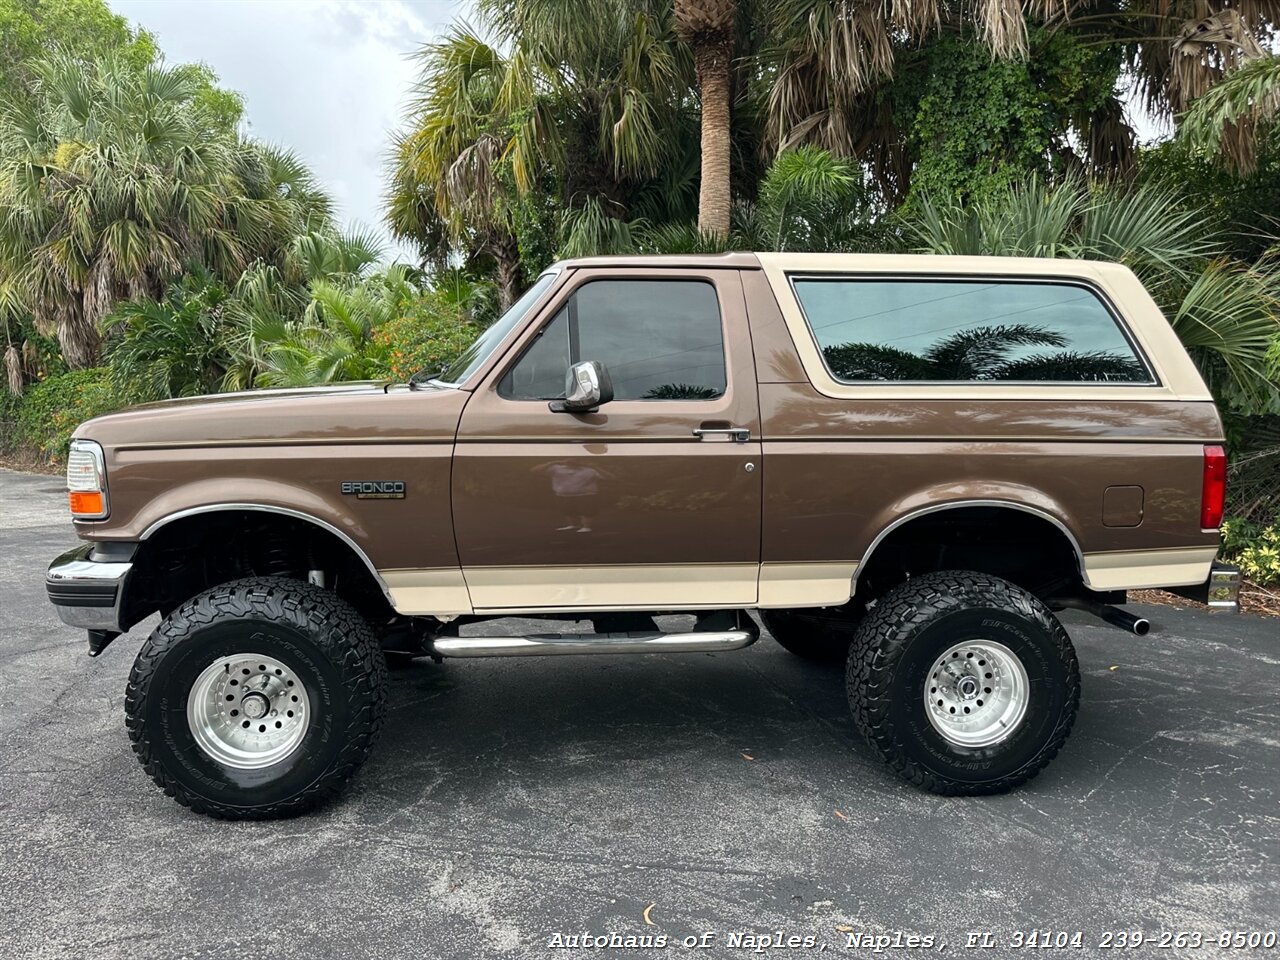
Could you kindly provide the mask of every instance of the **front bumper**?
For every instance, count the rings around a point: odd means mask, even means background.
[[[1208,578],[1204,583],[1190,586],[1167,588],[1169,592],[1206,604],[1211,609],[1239,612],[1239,593],[1241,582],[1241,572],[1239,567],[1214,560]]]
[[[129,627],[121,621],[126,584],[133,566],[131,561],[92,559],[94,544],[85,544],[60,556],[50,565],[46,578],[46,588],[49,598],[61,620],[68,625],[95,631],[122,633]]]

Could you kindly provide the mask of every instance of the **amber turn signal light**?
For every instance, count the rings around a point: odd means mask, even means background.
[[[70,491],[69,496],[70,510],[73,516],[100,516],[105,512],[103,494],[99,491]]]

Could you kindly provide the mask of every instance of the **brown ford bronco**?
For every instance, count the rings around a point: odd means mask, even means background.
[[[233,394],[158,403],[95,419],[79,427],[67,465],[71,512],[83,545],[50,566],[46,590],[65,623],[88,629],[91,655],[155,611],[162,618],[138,654],[126,692],[127,727],[143,768],[176,800],[213,817],[258,818],[295,814],[338,792],[363,762],[383,718],[386,659],[735,650],[758,638],[752,608],[783,647],[810,660],[844,662],[853,719],[872,747],[907,780],[945,795],[1004,791],[1036,775],[1062,747],[1078,708],[1079,670],[1070,639],[1052,611],[1075,606],[1140,635],[1148,623],[1115,607],[1131,588],[1178,588],[1218,606],[1234,607],[1238,573],[1215,561],[1224,493],[1223,431],[1210,394],[1166,320],[1131,272],[1120,265],[1054,260],[741,253],[716,256],[582,259],[555,265],[457,361],[432,379]],[[475,625],[509,616],[591,623],[554,634],[511,636]]]

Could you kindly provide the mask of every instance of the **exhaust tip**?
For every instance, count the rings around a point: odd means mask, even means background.
[[[1136,618],[1132,626],[1133,634],[1140,636],[1144,636],[1148,634],[1150,630],[1150,621],[1144,618]]]

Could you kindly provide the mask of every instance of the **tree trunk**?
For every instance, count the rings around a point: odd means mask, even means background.
[[[498,290],[500,310],[504,312],[512,306],[522,293],[521,270],[518,244],[514,236],[505,235],[496,237],[492,242],[491,247],[495,262],[495,277]]]
[[[722,42],[697,46],[694,55],[701,100],[701,168],[699,206],[699,228],[701,232],[723,238],[729,233],[731,201],[730,176],[730,72],[731,43]]]
[[[72,370],[89,368],[95,366],[99,360],[101,337],[95,323],[87,317],[82,305],[77,299],[58,310],[57,321],[57,334],[63,359]]]

